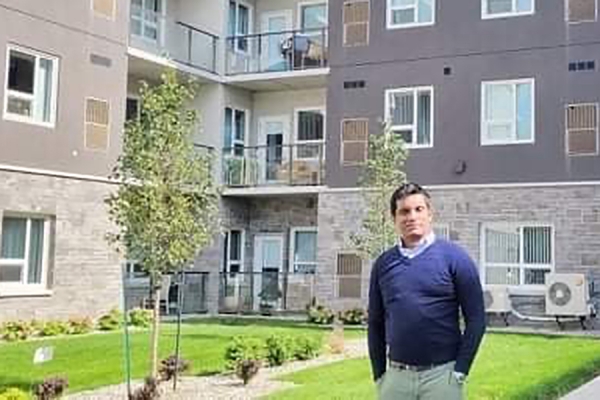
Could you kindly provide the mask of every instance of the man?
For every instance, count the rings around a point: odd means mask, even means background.
[[[399,187],[391,197],[391,213],[400,238],[398,245],[384,252],[376,261],[371,272],[369,297],[368,340],[372,369],[380,400],[445,400],[462,399],[463,385],[485,330],[485,313],[481,286],[476,266],[466,252],[453,243],[436,238],[432,230],[432,208],[430,195],[417,184],[408,183]],[[464,318],[465,330],[461,332],[459,321],[459,307]]]

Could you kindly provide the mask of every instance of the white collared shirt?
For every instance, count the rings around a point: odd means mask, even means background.
[[[410,259],[414,258],[420,254],[433,244],[436,238],[434,233],[432,230],[427,236],[423,237],[420,241],[416,246],[412,248],[408,248],[404,246],[402,239],[400,237],[398,245],[400,253],[404,256]]]

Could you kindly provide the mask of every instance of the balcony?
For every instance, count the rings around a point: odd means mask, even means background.
[[[277,186],[318,186],[323,184],[325,167],[324,156],[324,143],[320,141],[313,141],[304,143],[291,145],[269,145],[249,147],[241,147],[227,148],[223,150],[223,181],[225,186],[229,188],[239,188]]]
[[[268,81],[271,86],[279,81],[283,85],[295,84],[298,88],[321,87],[325,85],[325,77],[328,73],[328,28],[324,28],[308,29],[273,32],[227,37],[226,42],[226,73],[230,82],[235,83],[246,83],[249,89],[262,89],[258,86],[263,81]]]
[[[132,3],[130,14],[130,46],[133,50],[129,54],[148,60],[147,54],[154,56],[152,60],[164,66],[182,67],[191,72],[198,72],[201,76],[207,74],[216,77],[217,43],[220,37],[183,22],[171,20],[161,13],[139,7]],[[172,65],[172,60],[180,65]],[[140,69],[144,67],[136,65]],[[134,59],[134,69],[136,64]]]

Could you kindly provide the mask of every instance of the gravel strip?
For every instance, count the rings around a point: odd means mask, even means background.
[[[238,400],[255,399],[277,391],[294,387],[294,383],[275,380],[278,376],[321,365],[327,364],[346,359],[367,356],[367,350],[366,339],[345,341],[345,349],[343,354],[327,354],[313,360],[292,362],[279,367],[263,368],[251,382],[245,387],[236,376],[230,373],[204,377],[182,377],[178,383],[178,388],[176,392],[172,391],[172,383],[163,384],[161,399],[172,400],[190,400],[194,399],[209,400]],[[66,400],[103,400],[126,399],[126,384],[121,384],[105,387],[92,391],[82,392],[65,397]],[[134,388],[139,387],[142,383],[138,381],[133,384]]]

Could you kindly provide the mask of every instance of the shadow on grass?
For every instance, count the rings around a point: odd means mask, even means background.
[[[600,357],[593,361],[576,369],[571,370],[560,376],[553,376],[552,379],[526,388],[515,395],[510,399],[519,400],[526,400],[557,399],[584,384],[600,374]]]
[[[5,389],[10,388],[17,388],[24,391],[29,392],[33,386],[40,382],[37,380],[25,381],[22,377],[0,376],[0,393]]]

